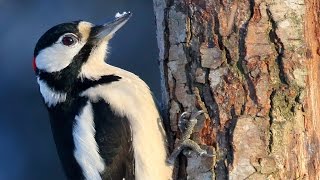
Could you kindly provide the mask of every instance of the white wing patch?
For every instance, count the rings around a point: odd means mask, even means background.
[[[83,109],[81,114],[75,117],[75,124],[73,130],[73,136],[75,147],[74,155],[76,159],[83,171],[84,175],[87,180],[101,180],[100,173],[104,171],[105,165],[103,160],[99,154],[98,146],[95,140],[95,132],[93,115],[91,103],[88,101],[86,106]]]
[[[53,89],[49,87],[45,81],[40,80],[39,76],[37,79],[40,89],[40,91],[44,99],[44,100],[48,107],[54,106],[59,103],[66,101],[67,94],[66,93],[62,93],[54,91]]]
[[[167,154],[166,139],[163,135],[163,128],[157,123],[160,116],[152,97],[151,93],[147,85],[142,80],[132,73],[126,71],[106,64],[92,63],[92,61],[88,61],[86,65],[82,69],[81,76],[96,79],[103,74],[114,74],[123,78],[119,81],[113,82],[109,84],[97,86],[89,89],[83,92],[82,95],[87,97],[92,101],[97,101],[102,98],[108,103],[114,112],[121,116],[126,116],[130,123],[132,129],[135,166],[135,177],[139,180],[149,179],[156,180],[166,180],[171,179],[172,173],[172,167],[166,163]],[[93,72],[88,70],[90,69],[97,69]]]

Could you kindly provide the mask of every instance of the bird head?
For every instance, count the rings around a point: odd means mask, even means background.
[[[116,31],[120,29],[129,19],[131,17],[131,13],[117,14],[115,20],[102,25],[97,25],[84,21],[78,21],[60,24],[53,27],[43,34],[37,43],[34,51],[33,68],[38,76],[40,72],[49,73],[54,73],[59,72],[72,65],[75,68],[80,68],[82,64],[89,60],[91,54],[96,53],[100,53],[99,59],[103,61],[105,57],[108,42],[112,38]]]

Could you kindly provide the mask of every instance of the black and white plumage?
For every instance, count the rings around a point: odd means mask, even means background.
[[[41,93],[49,113],[53,134],[59,155],[68,179],[88,179],[92,180],[107,179],[157,179],[161,180],[172,179],[172,166],[166,163],[167,153],[166,139],[159,113],[149,88],[140,78],[129,72],[105,63],[106,53],[109,41],[117,30],[127,22],[131,14],[127,13],[118,17],[112,22],[97,26],[84,21],[79,21],[57,25],[46,32],[39,40],[35,49],[33,63]]]

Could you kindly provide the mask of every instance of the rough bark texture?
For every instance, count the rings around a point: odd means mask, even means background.
[[[160,69],[162,73],[163,100],[170,123],[174,138],[179,138],[177,123],[179,115],[184,111],[205,110],[205,115],[193,134],[192,138],[210,152],[216,152],[216,158],[204,158],[193,154],[186,158],[180,157],[178,172],[179,178],[198,179],[320,179],[319,151],[320,145],[320,131],[316,131],[320,126],[320,24],[320,0],[182,0],[178,1],[170,0],[154,0],[154,5],[156,17],[158,42],[160,53]]]

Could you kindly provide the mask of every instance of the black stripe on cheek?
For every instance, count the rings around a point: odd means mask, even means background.
[[[49,87],[53,89],[54,91],[64,93],[69,92],[71,91],[73,87],[71,86],[76,83],[76,79],[72,74],[69,69],[68,72],[70,73],[70,77],[64,75],[68,73],[63,73],[61,70],[60,72],[48,73],[43,71],[39,71],[39,79],[45,81]]]
[[[50,73],[40,70],[39,69],[39,74],[40,80],[45,80],[48,85],[56,91],[61,92],[71,92],[75,87],[78,83],[78,76],[82,66],[88,59],[90,55],[93,46],[94,45],[89,42],[83,46],[79,52],[73,59],[71,63],[65,68],[60,71],[56,72]]]
[[[40,76],[40,80],[44,80],[54,91],[64,93],[73,93],[77,94],[86,90],[92,87],[99,85],[107,84],[118,81],[122,78],[121,77],[114,75],[106,75],[102,76],[97,80],[93,80],[85,78],[86,79],[76,79],[72,76],[65,78],[63,77],[67,77],[62,73],[61,72],[53,73],[41,72],[39,78]]]
[[[101,76],[98,80],[91,80],[86,78],[81,81],[81,79],[78,85],[77,86],[80,91],[84,91],[92,87],[94,87],[98,85],[108,84],[113,82],[118,81],[122,78],[121,77],[114,75],[103,75],[105,76]]]

